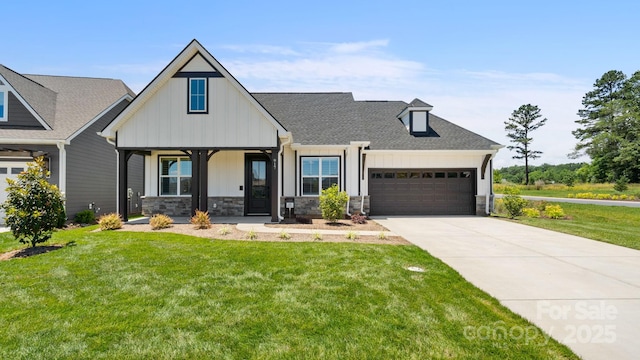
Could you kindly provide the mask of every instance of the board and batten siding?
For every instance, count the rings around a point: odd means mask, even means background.
[[[416,153],[403,153],[395,152],[391,153],[375,152],[368,152],[366,158],[366,163],[365,174],[369,173],[369,169],[378,169],[382,168],[397,169],[458,169],[462,168],[469,169],[477,169],[476,173],[477,179],[477,195],[486,195],[488,191],[490,178],[489,174],[485,174],[485,179],[481,179],[481,168],[485,154],[474,152],[472,153],[461,151],[457,153],[452,152]],[[365,175],[365,188],[368,189],[368,176]],[[491,171],[487,168],[487,172]]]
[[[205,147],[210,148],[277,147],[277,130],[267,118],[225,78],[208,78],[208,114],[187,114],[188,78],[171,78],[151,97],[146,101],[118,131],[117,143],[120,148],[182,148]]]
[[[105,127],[129,102],[123,101],[71,140],[70,144],[65,147],[67,159],[67,171],[66,184],[67,188],[66,201],[67,217],[73,219],[77,212],[88,209],[88,204],[93,203],[100,208],[100,214],[116,211],[117,156],[115,148],[97,133]],[[142,156],[134,155],[129,159],[129,178],[128,185],[135,192],[143,193],[142,175]]]

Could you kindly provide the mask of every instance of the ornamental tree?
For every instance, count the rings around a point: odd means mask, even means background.
[[[14,237],[22,243],[29,244],[34,247],[39,243],[47,241],[51,236],[54,229],[63,225],[65,220],[64,200],[57,186],[50,184],[47,180],[50,171],[46,170],[44,157],[38,157],[28,164],[28,169],[18,175],[17,180],[7,179],[8,185],[7,190],[7,199],[1,206],[5,213],[5,222],[10,228]]]

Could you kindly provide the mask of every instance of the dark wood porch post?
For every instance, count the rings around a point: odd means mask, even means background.
[[[191,184],[192,199],[191,204],[191,215],[193,216],[198,208],[199,204],[199,185],[200,173],[199,169],[200,161],[200,150],[192,150],[191,153],[192,173]],[[177,185],[180,186],[180,184]]]
[[[121,216],[124,222],[128,221],[128,181],[127,183],[128,175],[128,160],[132,153],[128,150],[118,149],[118,177],[119,175],[118,184],[118,212]]]
[[[278,168],[283,164],[279,164],[277,155],[279,150],[279,146],[271,149],[271,208],[272,222],[276,223],[279,222],[279,213],[280,209],[278,207]],[[277,144],[280,144],[279,138]]]
[[[199,155],[200,159],[199,167],[200,175],[199,186],[200,184],[199,191],[200,200],[199,203],[199,209],[202,211],[208,211],[208,158],[208,150],[202,150]]]

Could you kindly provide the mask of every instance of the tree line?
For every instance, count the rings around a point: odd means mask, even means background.
[[[562,171],[551,170],[551,165],[546,164],[534,169],[529,167],[529,160],[539,158],[543,151],[532,149],[533,138],[531,132],[546,124],[547,118],[541,119],[541,111],[537,106],[529,104],[520,106],[505,123],[505,130],[512,144],[506,148],[515,151],[514,159],[523,159],[525,164],[521,170],[517,167],[505,168],[497,173],[509,181],[528,184],[540,180],[559,182],[571,181],[571,172],[574,180],[589,182],[640,182],[640,71],[636,71],[630,78],[622,72],[615,69],[607,72],[593,84],[593,89],[585,94],[582,100],[583,108],[578,110],[577,129],[571,132],[578,141],[569,158],[577,158],[585,154],[591,158],[591,164],[571,164],[557,165]],[[567,169],[573,166],[578,166],[573,170]]]

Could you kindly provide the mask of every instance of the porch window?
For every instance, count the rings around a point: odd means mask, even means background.
[[[188,96],[189,104],[189,113],[207,113],[207,78],[189,78],[189,92]]]
[[[191,195],[191,186],[192,166],[190,158],[186,157],[164,157],[160,159],[160,196],[172,196]]]
[[[330,187],[334,184],[339,184],[339,174],[340,164],[339,157],[302,157],[302,182],[302,195],[315,196],[319,196],[322,190]]]

